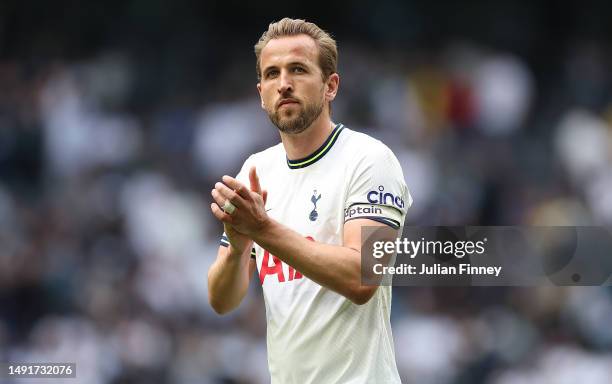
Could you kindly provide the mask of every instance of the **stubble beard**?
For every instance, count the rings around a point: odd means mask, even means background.
[[[273,113],[268,112],[269,117],[272,122],[279,130],[281,132],[289,134],[298,134],[304,131],[319,117],[323,110],[323,102],[315,102],[306,105],[302,108],[299,111],[296,116],[281,116],[282,111],[276,109]]]

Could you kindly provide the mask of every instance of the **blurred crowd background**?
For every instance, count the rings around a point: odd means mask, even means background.
[[[78,383],[268,383],[265,337],[265,315],[260,286],[255,284],[238,310],[221,318],[208,306],[206,274],[215,257],[222,229],[209,212],[210,190],[222,174],[235,174],[248,155],[280,141],[258,101],[253,45],[270,22],[286,16],[307,18],[333,33],[339,43],[341,88],[333,107],[334,120],[383,140],[397,155],[414,198],[407,225],[612,225],[612,5],[605,1],[542,2],[496,1],[445,2],[388,0],[291,3],[223,1],[160,1],[33,2],[4,0],[0,4],[0,362],[77,362]],[[551,287],[417,288],[395,287],[392,317],[398,367],[405,383],[432,384],[612,383],[612,290],[608,287]]]

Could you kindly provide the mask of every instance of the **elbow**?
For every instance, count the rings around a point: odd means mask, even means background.
[[[237,304],[230,301],[227,297],[217,294],[219,293],[210,286],[209,285],[208,300],[210,305],[216,314],[220,315],[224,315],[230,312],[237,307]]]
[[[369,302],[376,292],[377,286],[358,286],[348,297],[351,302],[357,305],[363,305]]]
[[[216,313],[219,315],[223,315],[228,312],[227,311],[222,305],[209,294],[208,299],[209,303],[211,307],[214,311]]]
[[[228,311],[228,310],[219,305],[212,302],[210,302],[210,304],[215,313],[219,315],[223,315],[230,311]]]
[[[220,315],[224,315],[231,311],[234,308],[232,308],[222,301],[221,300],[217,300],[212,297],[209,294],[209,303],[216,314]]]
[[[213,309],[216,314],[220,315],[224,315],[231,311],[230,309],[227,309],[219,307],[212,306]]]
[[[212,309],[219,315],[225,315],[236,307],[230,300],[231,296],[229,297],[226,295],[220,294],[223,290],[218,282],[218,279],[214,279],[209,269],[208,278],[208,301]]]

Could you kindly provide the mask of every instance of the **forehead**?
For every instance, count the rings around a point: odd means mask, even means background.
[[[304,35],[299,35],[295,36],[289,36],[270,40],[263,49],[261,53],[261,69],[271,66],[276,66],[295,61],[316,63],[318,55],[318,48],[315,42],[310,36]]]

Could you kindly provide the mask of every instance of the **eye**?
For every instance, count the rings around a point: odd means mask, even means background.
[[[304,68],[300,67],[294,67],[293,70],[294,73],[304,73],[307,71]]]
[[[265,73],[265,78],[270,79],[268,78],[273,78],[279,75],[279,71],[275,69],[272,70],[270,70]]]

